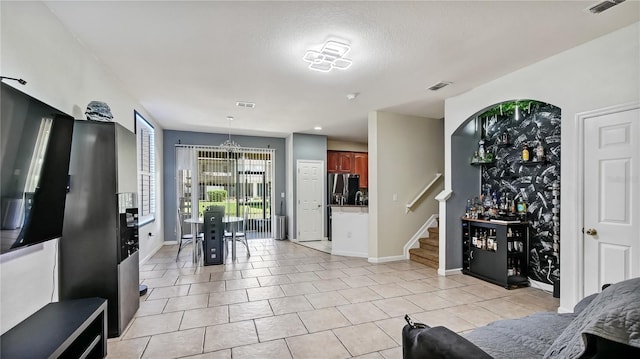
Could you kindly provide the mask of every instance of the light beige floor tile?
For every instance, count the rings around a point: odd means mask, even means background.
[[[362,276],[346,277],[340,279],[348,285],[353,288],[363,287],[377,285],[379,283],[365,275]]]
[[[153,271],[154,268],[156,264],[144,264],[139,267],[139,271],[142,272],[148,272]]]
[[[441,297],[434,294],[436,292],[429,292],[431,293],[426,293],[404,296],[404,298],[408,300],[427,311],[455,306],[457,305]]]
[[[320,277],[321,279],[326,280],[340,278],[348,276],[344,272],[339,269],[332,269],[330,270],[325,270],[315,271],[314,273]]]
[[[179,297],[169,298],[168,302],[164,310],[165,313],[177,311],[182,311],[192,309],[203,308],[207,307],[209,299],[209,294],[200,294],[196,295],[185,296]]]
[[[376,321],[375,324],[394,340],[398,345],[402,345],[402,328],[407,324],[405,320],[403,316]]]
[[[284,340],[282,339],[239,347],[232,348],[232,355],[233,359],[252,359],[265,358],[291,359],[292,357],[288,348]]]
[[[297,265],[296,268],[299,272],[312,272],[318,271],[325,270],[325,268],[316,263],[312,264],[309,264]]]
[[[401,271],[393,272],[393,275],[400,279],[401,279],[405,281],[409,281],[421,279],[425,279],[429,278],[425,276],[420,274],[413,271],[405,270]]]
[[[182,312],[173,312],[173,313],[154,315],[142,317],[134,318],[130,326],[126,331],[122,339],[128,339],[164,333],[170,332],[178,330],[179,325],[183,314]]]
[[[167,270],[155,270],[143,271],[141,268],[139,278],[140,280],[149,279],[162,278],[166,271]],[[152,265],[155,266],[155,265],[156,264]]]
[[[279,286],[271,286],[267,287],[251,288],[246,290],[248,295],[249,301],[255,301],[276,298],[286,296],[282,290]]]
[[[388,298],[401,296],[410,295],[411,293],[410,291],[402,287],[395,283],[391,283],[389,284],[384,284],[369,286],[370,290],[371,289],[383,297]]]
[[[496,314],[478,305],[474,304],[469,304],[465,305],[457,306],[446,308],[444,310],[457,316],[463,318],[477,327],[485,325],[503,318]]]
[[[269,299],[269,302],[275,315],[280,315],[290,313],[312,310],[314,309],[313,307],[303,295],[295,296],[281,298]]]
[[[229,280],[238,279],[242,279],[242,275],[240,270],[236,271],[227,271],[223,272],[211,273],[211,277],[210,280],[213,281]]]
[[[270,276],[272,275],[268,268],[262,268],[258,269],[252,269],[242,270],[241,273],[243,278],[247,278],[265,276]]]
[[[225,305],[239,303],[248,301],[248,296],[247,298],[246,290],[235,290],[231,291],[228,291],[216,293],[212,293],[209,297],[209,306]]]
[[[421,281],[418,281],[414,280],[412,281],[403,281],[396,283],[400,286],[408,290],[412,293],[416,294],[419,293],[423,293],[435,291],[440,290],[439,288],[431,286]]]
[[[299,273],[287,274],[292,283],[306,282],[320,280],[320,278],[313,272],[302,272],[304,273]]]
[[[278,275],[274,276],[271,275],[267,276],[258,277],[258,279],[260,286],[269,286],[292,283],[291,282],[288,276],[284,275]]]
[[[277,267],[269,268],[269,270],[271,273],[271,275],[282,275],[298,273],[299,272],[297,268],[295,266],[291,265],[292,266],[281,266]]]
[[[337,291],[342,295],[351,303],[357,303],[370,301],[384,298],[369,288],[365,287],[360,288],[353,288],[341,290]]]
[[[188,310],[185,311],[180,327],[180,330],[182,330],[199,327],[203,327],[226,323],[229,323],[229,312],[227,306],[218,306],[214,307],[200,309]]]
[[[372,353],[370,353],[359,356],[355,356],[351,358],[355,359],[384,359],[384,358],[380,353],[376,352]],[[397,358],[400,359],[401,357]]]
[[[227,280],[226,283],[226,289],[229,290],[234,290],[252,288],[258,287],[260,286],[257,280],[257,278],[253,277],[251,278],[239,279]]]
[[[398,347],[385,350],[379,352],[382,356],[383,358],[388,359],[395,359],[402,358],[403,353],[402,348],[401,346]]]
[[[465,304],[474,303],[478,301],[478,297],[475,295],[462,290],[462,288],[454,288],[450,289],[445,289],[433,292],[432,293],[445,299],[446,300],[456,304],[457,305],[461,305]]]
[[[107,346],[107,359],[130,358],[140,358],[142,355],[149,341],[150,337],[143,337],[141,338],[118,341],[108,341]]]
[[[213,281],[215,282],[199,283],[195,283],[190,286],[189,295],[209,293],[218,292],[222,292],[226,290],[225,281]]]
[[[183,284],[204,283],[209,282],[210,278],[210,273],[202,273],[204,274],[187,275],[183,275],[178,278],[176,282],[177,285]]]
[[[376,265],[372,265],[363,267],[373,273],[386,273],[395,271],[395,270],[384,264],[374,264]]]
[[[298,295],[307,294],[318,293],[318,291],[311,283],[306,282],[300,283],[282,284],[280,287],[284,292],[286,296],[294,296]]]
[[[330,279],[326,280],[320,280],[311,282],[314,287],[320,292],[324,292],[341,290],[350,288],[348,285],[339,279]]]
[[[413,303],[401,297],[395,297],[391,298],[373,301],[371,303],[380,309],[384,312],[391,317],[402,316],[400,315],[415,313],[423,311],[424,310]]]
[[[259,342],[253,320],[248,321],[224,324],[207,327],[206,330],[204,344],[204,351],[207,352],[236,347]]]
[[[194,356],[184,357],[184,359],[231,359],[231,349],[226,349],[218,351],[212,352],[196,355]]]
[[[288,338],[286,340],[294,359],[315,359],[319,358],[328,359],[335,359],[350,358],[351,356],[332,331],[325,331],[311,334]]]
[[[140,305],[138,310],[135,314],[136,317],[148,316],[149,315],[161,314],[168,300],[167,298],[163,299],[153,300],[140,301]]]
[[[167,278],[163,277],[157,278],[144,279],[141,283],[146,285],[150,288],[155,288],[170,287],[176,284],[176,279],[177,281],[178,276]]]
[[[452,279],[448,277],[446,277],[438,276],[438,277],[423,279],[422,281],[427,284],[441,289],[449,289],[463,286],[465,285]]]
[[[397,271],[392,271],[394,272],[382,273],[376,273],[368,275],[369,278],[372,279],[379,284],[387,284],[396,283],[400,281],[399,277],[397,277]]]
[[[438,326],[443,326],[455,332],[460,332],[475,328],[473,324],[449,312],[438,310],[434,310],[434,311],[415,313],[411,315],[415,322],[421,322],[431,327]]]
[[[308,334],[307,330],[297,314],[284,314],[286,315],[275,316],[264,318],[254,320],[256,326],[260,342],[262,342],[299,335]]]
[[[264,300],[265,301],[259,301],[236,304],[229,305],[229,314],[230,322],[244,321],[245,320],[266,317],[274,315],[268,301]]]
[[[271,268],[279,266],[279,264],[274,260],[265,260],[261,262],[252,262],[252,267],[256,269],[261,268]]]
[[[369,302],[364,303],[360,303],[344,305],[338,306],[337,308],[353,325],[358,324],[375,321],[383,319],[389,318],[389,316],[381,310]]]
[[[526,316],[532,314],[538,310],[533,309],[524,307],[516,303],[511,302],[503,298],[498,298],[496,299],[488,300],[480,302],[477,304],[492,312],[501,316],[501,317],[506,319],[515,318]]]
[[[148,296],[148,300],[152,300],[159,299],[175,297],[188,295],[190,285],[181,285],[179,286],[166,287],[158,288],[153,288]]]
[[[205,328],[197,328],[195,329],[180,331],[152,336],[142,358],[174,358],[203,353],[202,352]]]
[[[360,355],[383,350],[393,348],[397,346],[396,342],[373,323],[367,323],[358,325],[335,329],[333,331],[352,356]]]
[[[363,276],[369,275],[373,273],[365,268],[361,267],[348,267],[350,268],[339,269],[348,276],[352,277]]]
[[[351,323],[345,318],[343,314],[334,307],[329,307],[329,308],[300,312],[299,311],[298,315],[310,333],[317,332],[351,325]]]
[[[305,295],[308,301],[317,309],[335,306],[340,305],[347,304],[350,302],[337,292],[325,292],[323,293],[319,293],[309,294]]]
[[[339,269],[348,268],[345,264],[337,261],[333,261],[331,262],[318,263],[327,270],[332,269]]]

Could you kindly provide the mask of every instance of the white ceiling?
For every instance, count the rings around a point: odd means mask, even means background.
[[[433,118],[444,117],[444,99],[462,93],[510,72],[640,20],[640,2],[630,0],[596,16],[583,10],[597,1],[501,1],[347,2],[295,1],[285,2],[143,1],[139,2],[93,1],[54,1],[45,3],[60,20],[123,84],[161,126],[167,129],[227,133],[227,116],[235,116],[232,133],[281,137],[293,132],[323,134],[334,140],[367,142],[367,115],[372,109]],[[348,70],[323,73],[309,70],[302,58],[308,48],[318,50],[327,39],[349,43],[353,48],[347,55],[354,63]],[[452,85],[436,92],[425,89],[442,80],[453,81]],[[256,102],[255,109],[238,108],[235,104],[238,100]],[[355,100],[347,100],[346,94],[360,93]],[[323,131],[312,130],[319,124]]]

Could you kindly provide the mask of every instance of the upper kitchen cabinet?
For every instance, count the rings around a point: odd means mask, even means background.
[[[360,188],[368,188],[368,153],[362,153],[358,152],[353,154],[354,162],[354,173],[360,175]]]
[[[327,151],[327,173],[354,173],[353,154],[352,152],[336,151]]]

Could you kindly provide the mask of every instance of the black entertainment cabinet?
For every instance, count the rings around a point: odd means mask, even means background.
[[[470,275],[507,288],[529,285],[528,276],[528,252],[529,244],[528,223],[517,221],[498,221],[462,218],[462,239],[463,243],[462,250],[463,266],[462,273]]]
[[[4,359],[21,358],[104,358],[107,353],[107,300],[100,298],[86,298],[81,299],[50,303],[2,335],[0,339],[0,357]]]

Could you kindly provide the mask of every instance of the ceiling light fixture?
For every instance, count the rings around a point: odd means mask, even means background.
[[[358,93],[350,93],[346,95],[346,98],[349,100],[353,100],[360,94]]]
[[[331,40],[326,42],[320,51],[308,50],[302,59],[309,64],[308,68],[312,70],[323,72],[328,72],[334,69],[347,70],[352,64],[352,60],[345,58],[346,55],[351,49],[350,45],[340,42]]]
[[[252,102],[244,101],[237,101],[236,104],[237,107],[247,108],[251,108],[251,109],[255,108],[256,104]]]
[[[322,129],[322,127],[320,126],[315,126],[313,129],[317,131],[321,131]]]
[[[441,89],[453,83],[449,81],[441,81],[427,88],[432,91],[436,91]]]
[[[231,120],[232,122],[235,118],[231,116],[227,116],[228,126],[228,139],[221,143],[218,147],[229,152],[234,152],[238,151],[241,147],[239,144],[232,140],[231,139]]]

